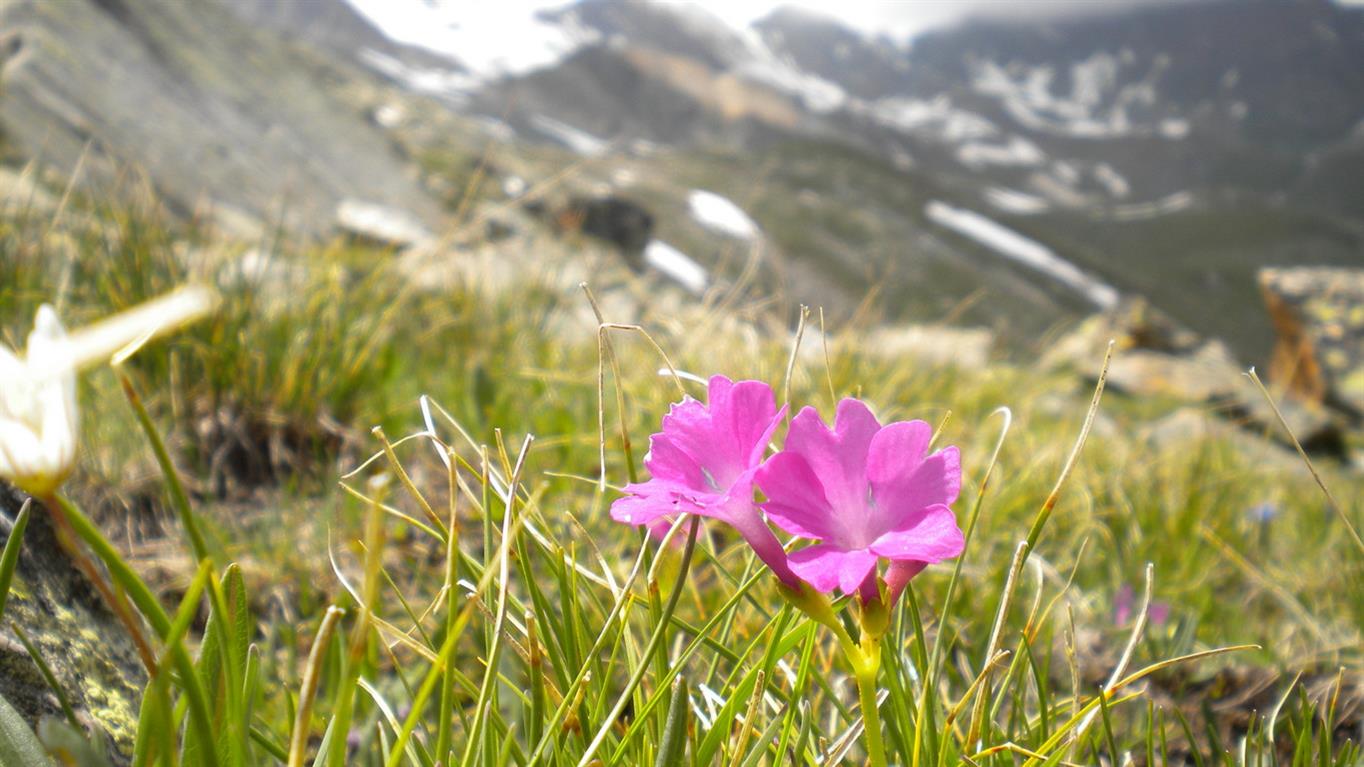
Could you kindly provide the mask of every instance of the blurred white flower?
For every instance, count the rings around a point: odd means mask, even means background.
[[[67,334],[51,305],[39,308],[22,357],[0,342],[0,478],[39,498],[54,493],[72,470],[76,457],[79,421],[76,397],[76,373],[81,369],[113,359],[123,360],[151,338],[179,327],[212,310],[217,295],[203,288],[189,286],[72,333]]]
[[[43,305],[38,312],[22,359],[0,343],[0,476],[31,495],[42,496],[51,494],[69,474],[74,464],[78,426],[75,384],[75,367],[66,333],[51,306]]]

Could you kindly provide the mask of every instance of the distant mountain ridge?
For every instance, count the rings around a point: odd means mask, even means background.
[[[963,306],[967,321],[1006,326],[1031,313],[1034,328],[1097,308],[1093,296],[1140,296],[1199,331],[1225,338],[1248,360],[1268,347],[1253,272],[1267,264],[1364,265],[1364,11],[1321,0],[1224,0],[1138,5],[1111,13],[1009,20],[970,19],[903,43],[803,11],[781,9],[740,30],[690,5],[639,0],[583,0],[531,14],[515,4],[473,6],[452,0],[421,0],[394,17],[395,4],[370,0],[203,0],[192,7],[169,0],[0,0],[0,129],[8,151],[72,169],[86,146],[139,167],[183,211],[208,202],[269,220],[288,204],[301,230],[327,232],[339,201],[354,197],[404,210],[435,228],[460,181],[436,176],[458,165],[422,165],[434,155],[482,152],[490,139],[518,148],[538,144],[589,157],[600,169],[593,190],[642,196],[665,212],[697,187],[742,200],[763,233],[766,251],[797,301],[855,305],[874,288],[892,316],[928,320]]]

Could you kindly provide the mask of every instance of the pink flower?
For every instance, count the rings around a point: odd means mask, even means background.
[[[1114,612],[1113,619],[1116,627],[1121,628],[1129,624],[1135,614],[1135,593],[1133,587],[1129,584],[1123,584],[1114,598]],[[1147,614],[1150,624],[1157,627],[1163,626],[1169,618],[1171,610],[1169,603],[1158,600],[1152,600],[1148,607]]]
[[[718,375],[709,380],[709,406],[688,397],[673,405],[662,421],[662,431],[651,436],[649,451],[644,461],[652,479],[625,487],[627,495],[613,502],[610,516],[618,521],[655,530],[684,512],[713,518],[731,525],[785,584],[798,588],[799,580],[791,571],[784,551],[753,500],[753,481],[768,444],[787,409],[777,410],[771,387],[759,381],[734,381]]]
[[[770,458],[757,474],[756,481],[769,500],[762,506],[770,519],[780,528],[793,535],[821,541],[790,555],[791,570],[817,590],[827,593],[837,588],[846,594],[860,593],[865,603],[877,598],[877,563],[882,558],[889,560],[886,576],[891,604],[906,583],[927,565],[960,555],[965,542],[950,506],[959,494],[961,477],[959,453],[954,446],[927,455],[932,430],[924,421],[897,422],[882,427],[866,405],[855,399],[845,399],[838,405],[834,429],[828,429],[814,408],[804,408],[793,420],[783,450]]]

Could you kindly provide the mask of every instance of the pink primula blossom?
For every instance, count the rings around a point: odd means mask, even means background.
[[[958,496],[961,479],[959,452],[954,446],[927,454],[932,431],[924,421],[897,422],[882,427],[864,403],[848,398],[838,404],[834,429],[827,428],[815,409],[806,407],[793,419],[783,450],[770,458],[758,473],[755,481],[769,500],[762,506],[773,523],[790,534],[819,541],[790,555],[791,569],[820,592],[860,593],[865,603],[877,598],[877,566],[880,559],[890,560],[885,576],[892,603],[909,579],[927,565],[957,556],[964,548],[964,538],[950,506]]]
[[[613,502],[610,516],[618,521],[655,530],[686,512],[716,519],[731,525],[785,584],[797,588],[799,581],[789,568],[784,550],[753,501],[754,476],[762,462],[766,448],[786,411],[777,409],[771,387],[760,381],[735,381],[716,375],[709,380],[709,405],[704,405],[689,397],[673,405],[662,421],[662,431],[651,436],[645,463],[652,479],[625,487],[627,495]]]

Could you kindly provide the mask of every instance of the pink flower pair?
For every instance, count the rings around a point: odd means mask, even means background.
[[[709,406],[688,398],[674,405],[662,421],[662,432],[652,435],[645,463],[653,478],[625,487],[627,495],[613,503],[611,517],[627,524],[657,526],[688,512],[710,517],[733,526],[769,568],[788,586],[797,589],[802,581],[821,592],[859,593],[866,603],[878,598],[878,561],[889,560],[884,577],[892,604],[908,580],[927,565],[959,555],[965,544],[951,507],[960,489],[960,459],[955,446],[928,454],[931,429],[924,421],[896,422],[883,427],[862,401],[848,398],[839,403],[833,429],[828,428],[813,408],[805,408],[793,418],[783,449],[764,461],[765,451],[784,415],[767,383],[713,377],[709,383]],[[819,542],[787,555],[762,514],[786,533]],[[760,506],[753,501],[755,485],[767,499]]]

